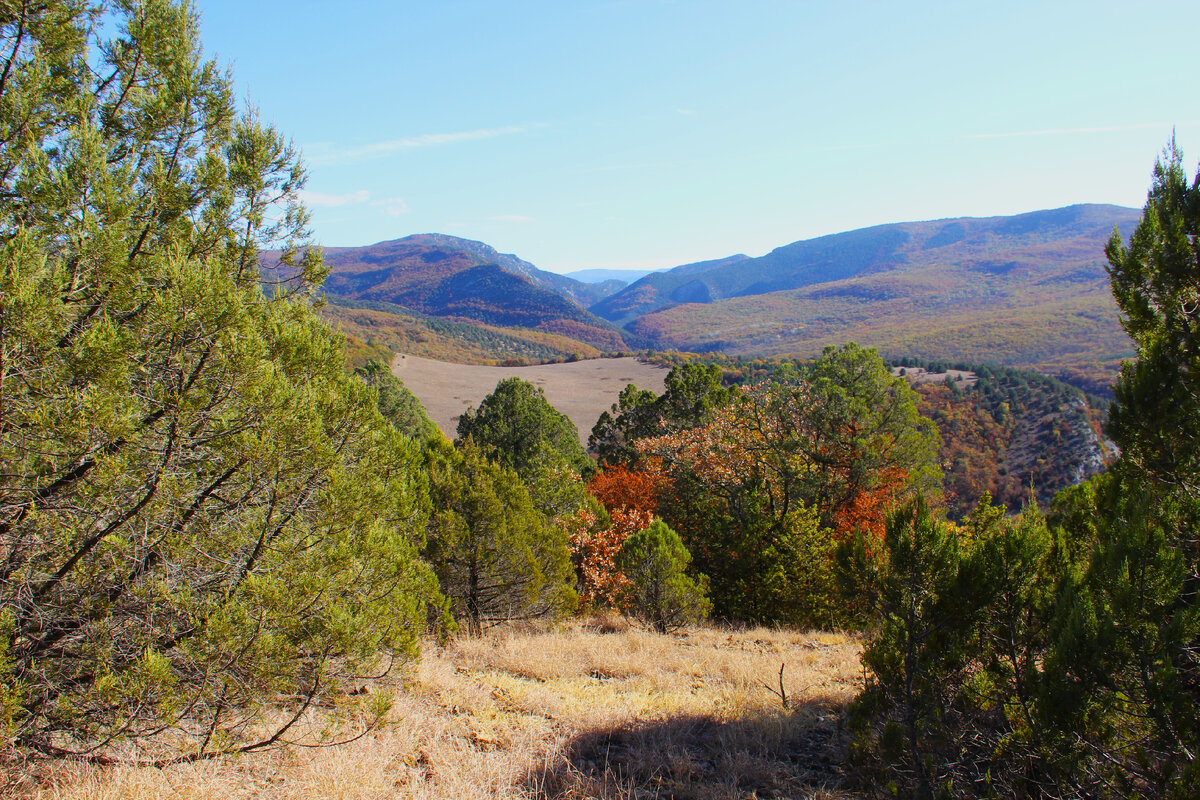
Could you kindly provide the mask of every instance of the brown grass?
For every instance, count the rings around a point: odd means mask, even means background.
[[[859,685],[858,642],[844,635],[768,629],[736,631],[708,626],[665,637],[610,619],[577,622],[557,632],[507,631],[427,648],[418,666],[399,681],[389,725],[349,744],[323,748],[288,747],[265,754],[164,768],[98,767],[69,763],[7,764],[8,788],[0,781],[0,795],[53,800],[139,800],[158,797],[203,800],[250,798],[366,800],[380,798],[539,798],[635,800],[646,798],[849,798],[841,778],[841,711]],[[781,663],[789,702],[785,710],[776,693]]]
[[[548,402],[574,423],[584,444],[600,415],[616,402],[621,391],[631,383],[660,395],[664,390],[667,369],[632,357],[589,359],[575,362],[516,367],[480,366],[451,363],[409,355],[397,355],[392,362],[392,370],[419,399],[430,417],[449,438],[454,438],[458,417],[469,407],[477,407],[484,397],[491,393],[501,379],[516,376],[543,388]]]

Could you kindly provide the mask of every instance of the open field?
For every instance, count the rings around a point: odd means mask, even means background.
[[[476,407],[501,379],[516,376],[542,388],[548,401],[574,423],[584,444],[599,415],[617,401],[620,392],[630,383],[659,394],[663,392],[668,369],[630,357],[591,359],[574,362],[518,367],[483,366],[458,364],[401,354],[392,359],[392,370],[419,399],[432,419],[447,437],[454,438],[458,417],[469,407]]]
[[[438,647],[429,644],[418,666],[386,685],[371,685],[371,692],[396,691],[390,724],[351,743],[321,748],[293,746],[254,756],[167,767],[93,767],[67,763],[7,765],[7,786],[0,772],[0,795],[47,800],[146,800],[150,798],[323,800],[559,798],[573,800],[849,798],[840,768],[844,738],[841,710],[860,685],[859,643],[847,635],[766,629],[736,630],[705,626],[666,636],[631,628],[618,618],[576,622],[557,632],[507,630]],[[788,708],[776,696],[781,664]]]
[[[905,377],[912,384],[943,384],[949,379],[957,383],[962,388],[972,387],[978,383],[978,377],[976,372],[952,369],[944,372],[931,372],[922,367],[890,367],[890,373],[896,377]]]

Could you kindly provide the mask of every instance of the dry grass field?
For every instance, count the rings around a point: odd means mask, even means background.
[[[396,692],[388,724],[351,743],[327,747],[290,746],[263,754],[168,767],[97,767],[66,763],[7,763],[0,796],[44,800],[239,800],[243,798],[322,800],[549,798],[611,800],[765,798],[849,798],[841,773],[842,710],[860,684],[859,643],[846,635],[767,629],[692,628],[674,635],[661,635],[626,626],[620,618],[577,621],[558,631],[506,630],[427,648],[419,664],[389,684],[369,686],[371,692]],[[788,703],[785,710],[777,693],[781,664]]]
[[[501,379],[516,376],[544,389],[548,401],[574,423],[584,444],[601,413],[608,410],[629,383],[662,394],[668,369],[630,357],[591,359],[574,362],[519,367],[480,366],[451,363],[408,355],[397,355],[392,361],[392,370],[419,399],[432,419],[447,437],[454,438],[458,417],[469,407],[476,407]]]

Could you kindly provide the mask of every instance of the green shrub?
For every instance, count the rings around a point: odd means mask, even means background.
[[[701,620],[711,608],[706,596],[706,578],[693,579],[685,573],[691,558],[678,535],[661,520],[655,520],[649,527],[632,535],[624,542],[616,558],[617,568],[629,579],[630,584],[621,595],[620,605],[628,612],[648,623],[661,633]]]

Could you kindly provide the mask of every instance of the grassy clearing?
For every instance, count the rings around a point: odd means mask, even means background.
[[[251,798],[366,800],[380,798],[539,798],[637,800],[648,798],[851,798],[841,785],[842,708],[857,690],[860,674],[858,641],[841,634],[764,629],[737,631],[707,626],[665,636],[627,626],[620,620],[579,621],[556,632],[505,630],[474,640],[459,640],[444,647],[428,646],[420,664],[396,682],[391,724],[348,744],[322,748],[290,747],[259,755],[164,768],[98,767],[67,763],[35,764],[8,763],[0,795],[53,800],[135,800],[164,797],[204,800]],[[777,694],[781,664],[789,703],[785,711]]]
[[[484,397],[491,393],[501,379],[515,376],[542,388],[548,401],[559,411],[569,417],[575,425],[584,444],[600,415],[618,400],[620,392],[630,383],[659,394],[663,393],[668,369],[641,361],[632,357],[589,359],[575,362],[516,367],[466,365],[402,354],[393,359],[391,369],[419,399],[430,417],[448,438],[454,438],[458,418],[468,407],[477,407]]]

